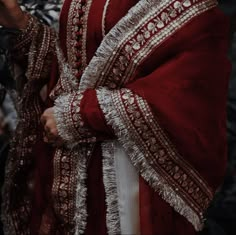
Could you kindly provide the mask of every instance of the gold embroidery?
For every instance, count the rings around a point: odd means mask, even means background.
[[[207,0],[203,1],[197,0],[188,0],[188,5],[186,0],[179,1],[173,0],[167,1],[149,1],[149,3],[145,3],[145,1],[141,1],[117,24],[107,35],[104,39],[93,58],[86,69],[81,79],[80,90],[83,91],[87,88],[92,88],[105,85],[113,89],[121,87],[131,79],[135,71],[145,58],[146,58],[164,42],[169,36],[173,34],[193,18],[202,13],[216,6],[218,1],[214,0]]]
[[[77,70],[79,70],[83,71],[85,68],[87,64],[86,47],[87,27],[87,23],[89,11],[90,8],[92,3],[92,0],[72,0],[72,1],[69,13],[67,27],[67,49],[68,61],[72,68],[74,68],[74,74],[76,77],[76,75],[79,71]],[[81,73],[78,74],[81,75]]]
[[[39,94],[41,89],[47,81],[48,75],[50,68],[45,66],[55,53],[55,33],[46,26],[39,23],[33,18],[27,29],[27,36],[24,31],[21,37],[22,43],[16,46],[15,50],[19,50],[17,54],[19,54],[27,49],[29,51],[28,60],[27,76],[28,80],[24,87],[18,103],[18,111],[19,121],[17,129],[11,145],[11,149],[7,165],[6,176],[4,191],[6,201],[4,207],[4,216],[6,220],[5,225],[6,234],[17,234],[15,233],[29,234],[29,223],[31,214],[32,192],[31,185],[33,186],[31,174],[33,170],[33,162],[32,149],[36,142],[42,139],[40,117],[43,111],[43,105]],[[29,35],[30,35],[30,39],[24,39]]]
[[[142,98],[134,94],[129,89],[123,89],[116,91],[112,91],[104,88],[97,91],[98,98],[100,106],[103,111],[108,124],[112,126],[118,139],[130,157],[134,165],[143,177],[170,205],[174,207],[176,211],[183,215],[195,226],[196,230],[201,230],[203,219],[203,214],[213,197],[213,195],[208,184],[202,178],[179,154],[166,135],[156,119],[153,115],[146,101]]]

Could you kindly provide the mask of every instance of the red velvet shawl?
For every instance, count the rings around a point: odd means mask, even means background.
[[[55,102],[56,114],[65,122],[58,125],[59,131],[66,141],[80,147],[52,149],[40,141],[42,134],[38,124],[31,128],[37,129],[36,147],[33,152],[34,160],[32,164],[31,153],[22,155],[22,149],[14,149],[15,157],[11,156],[8,175],[13,176],[5,189],[10,196],[5,210],[7,215],[8,223],[14,234],[27,234],[31,222],[31,234],[56,234],[119,234],[119,219],[116,212],[109,214],[110,203],[104,203],[108,195],[103,180],[104,174],[102,161],[105,157],[100,144],[115,139],[121,143],[140,175],[140,220],[141,234],[180,235],[193,234],[202,227],[203,215],[223,179],[226,162],[226,99],[230,66],[226,56],[228,40],[228,21],[217,8],[215,0],[153,1],[107,1],[103,0],[91,1],[67,0],[64,4],[61,16],[60,35],[60,48],[57,54],[58,61],[47,67],[51,73],[50,80],[42,80],[49,75],[46,71],[41,72],[41,79],[35,79],[38,69],[35,65],[30,69],[32,77],[28,85],[33,91],[25,99],[32,104],[28,97],[35,97],[43,84],[48,83],[48,93]],[[32,169],[34,169],[34,193],[28,194],[21,187],[32,178]],[[37,98],[35,104],[34,117],[37,121],[45,106]],[[45,67],[52,58],[50,48],[56,48],[54,41],[47,49],[44,60],[39,66]],[[17,154],[25,160],[13,163]],[[116,223],[111,223],[111,216],[116,219]],[[37,62],[37,57],[31,54],[32,59]],[[20,218],[23,211],[25,218]],[[25,104],[24,109],[30,109]],[[113,205],[117,203],[114,198]],[[50,100],[49,105],[54,105]],[[22,177],[25,172],[26,178]],[[13,196],[17,194],[19,198]]]

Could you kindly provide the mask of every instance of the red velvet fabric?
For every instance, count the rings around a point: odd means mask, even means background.
[[[225,105],[227,86],[227,80],[230,67],[225,55],[226,51],[228,29],[226,20],[219,10],[214,9],[196,18],[170,38],[159,47],[154,54],[139,67],[135,76],[134,82],[130,83],[127,87],[144,98],[148,101],[163,127],[181,154],[201,172],[204,177],[214,189],[220,184],[224,174],[226,153],[225,118]],[[195,231],[190,223],[176,212],[140,178],[140,213],[141,234],[146,235],[194,235]],[[101,150],[98,142],[90,162],[88,170],[88,222],[85,235],[107,234],[105,213],[106,209],[104,187],[102,179],[102,163]],[[32,226],[40,223],[42,211],[50,200],[49,189],[44,185],[50,185],[52,178],[52,155],[43,144],[39,144],[35,150],[37,166],[35,173],[37,191],[35,193],[35,206]],[[95,90],[87,90],[81,103],[81,113],[85,122],[98,133],[99,139],[114,138],[113,130],[107,124],[98,104]],[[87,45],[87,57],[88,63],[94,54],[102,39],[101,20],[104,0],[97,0],[92,4],[88,22]],[[106,33],[110,30],[121,17],[126,14],[129,8],[138,1],[115,0],[110,2],[106,20]],[[67,15],[71,0],[66,0],[62,12],[60,32],[61,44],[65,52],[66,38],[66,27]],[[57,67],[56,62],[53,67],[51,80],[49,84],[49,92],[57,82]],[[33,227],[33,235],[37,234],[37,227]],[[209,171],[209,169],[217,169],[217,171]],[[37,148],[44,149],[43,153]]]
[[[134,92],[145,98],[151,106],[159,121],[181,154],[191,164],[195,167],[215,191],[220,184],[224,175],[226,164],[226,102],[228,79],[231,67],[226,57],[228,42],[228,21],[218,9],[214,9],[203,14],[195,19],[162,44],[151,57],[140,66],[135,76],[134,81],[126,86]],[[179,235],[196,234],[189,222],[175,211],[155,193],[144,181],[140,178],[140,192],[141,228],[142,234]],[[87,90],[81,103],[81,112],[84,119],[90,127],[107,137],[112,133],[111,127],[107,126],[97,101],[95,90]]]

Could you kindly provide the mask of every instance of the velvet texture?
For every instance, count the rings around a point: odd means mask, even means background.
[[[226,55],[228,44],[228,21],[218,9],[214,9],[196,18],[163,43],[148,60],[144,61],[137,71],[135,81],[127,85],[126,87],[146,99],[151,106],[159,121],[181,154],[199,172],[215,191],[221,183],[225,174],[226,160],[226,103],[228,80],[231,67]],[[189,234],[195,234],[193,227],[180,215],[176,212],[154,192],[140,178],[140,206],[141,234],[180,235]],[[92,129],[96,130],[100,137],[102,132],[105,139],[112,135],[112,128],[107,125],[97,101],[96,92],[92,89],[85,92],[81,105],[81,112],[83,117]]]
[[[149,58],[141,64],[136,73],[134,81],[126,86],[137,94],[145,98],[151,106],[159,121],[183,157],[200,172],[214,190],[219,186],[224,175],[226,159],[225,112],[225,105],[230,67],[226,57],[228,28],[226,27],[227,21],[218,9],[214,9],[196,18],[163,43]],[[144,180],[140,177],[140,219],[142,235],[191,235],[195,234],[193,227],[187,220],[176,212],[155,192],[150,188]],[[106,234],[106,210],[104,186],[102,180],[102,158],[99,142],[95,149],[89,165],[87,182],[88,188],[88,220],[85,235]],[[32,224],[32,234],[36,235],[43,213],[49,213],[49,217],[53,217],[50,194],[50,187],[52,179],[52,165],[53,151],[40,142],[36,147],[36,168],[35,172],[36,186]],[[105,139],[116,138],[111,127],[107,125],[103,114],[98,103],[95,90],[87,90],[81,103],[81,114],[86,124],[96,131],[99,141]],[[94,54],[102,39],[101,18],[105,0],[98,0],[93,2],[89,15],[87,39],[87,57],[89,62]],[[106,33],[110,30],[116,23],[137,1],[125,1],[113,0],[110,4],[106,17]],[[65,52],[67,14],[71,0],[66,0],[61,15],[60,38],[61,46]],[[54,86],[58,78],[56,61],[52,67],[52,75],[49,84],[49,92]],[[48,107],[53,105],[48,101]],[[51,208],[50,213],[46,208]],[[52,220],[57,222],[57,217]],[[60,235],[64,234],[63,230]]]

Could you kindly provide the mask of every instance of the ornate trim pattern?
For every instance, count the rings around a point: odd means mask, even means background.
[[[83,73],[78,91],[82,92],[89,88],[96,88],[100,86],[105,86],[111,89],[120,88],[131,79],[134,72],[144,59],[160,46],[169,36],[173,34],[196,16],[216,6],[217,0],[207,0],[203,1],[197,0],[184,0],[180,1],[174,0],[170,1],[162,0],[164,1],[151,0],[147,1],[143,0],[138,2],[120,22],[107,34],[90,63]],[[212,197],[207,194],[202,194],[205,199],[200,204],[192,202],[188,203],[188,193],[182,193],[181,185],[178,185],[178,189],[170,187],[177,184],[171,182],[167,182],[169,175],[165,179],[156,173],[153,165],[150,166],[146,159],[136,153],[142,153],[135,145],[127,146],[128,137],[122,144],[126,146],[126,150],[129,152],[129,148],[133,147],[131,158],[136,166],[140,164],[139,168],[143,176],[154,188],[158,189],[163,198],[173,206],[178,212],[186,217],[194,226],[196,230],[200,230],[202,226],[202,213]],[[201,187],[197,187],[193,190],[199,191]],[[142,164],[146,170],[141,170]],[[175,170],[180,168],[176,166]],[[184,174],[183,177],[188,176]],[[199,180],[199,178],[193,180]]]
[[[53,176],[52,198],[53,198],[55,212],[58,217],[63,218],[60,225],[62,230],[65,227],[69,233],[73,226],[67,226],[72,224],[74,219],[75,197],[75,190],[73,187],[76,181],[75,176],[77,173],[77,159],[74,158],[76,153],[71,150],[63,148],[59,148],[61,149],[57,149],[54,155]]]
[[[83,234],[86,227],[87,221],[87,209],[86,205],[87,191],[86,181],[87,177],[87,167],[90,155],[92,154],[93,145],[89,144],[87,145],[81,145],[76,147],[72,149],[62,148],[56,150],[54,164],[54,181],[52,193],[55,201],[55,212],[63,219],[61,225],[61,229],[67,234],[73,234],[78,235]],[[74,187],[76,184],[76,188]]]
[[[187,219],[195,228],[198,231],[202,229],[203,221],[203,213],[208,206],[213,197],[212,193],[209,189],[210,187],[203,181],[201,176],[181,157],[160,126],[153,115],[146,101],[140,97],[133,94],[129,89],[123,89],[116,91],[112,91],[105,88],[97,89],[97,95],[100,106],[105,116],[107,123],[112,126],[118,139],[130,157],[133,163],[139,171],[143,178],[149,182],[150,186],[160,193],[164,200],[168,202],[173,208]]]
[[[112,142],[105,142],[102,144],[103,158],[103,180],[105,188],[106,195],[107,211],[106,219],[108,234],[111,235],[117,234],[121,234],[121,228],[119,210],[119,206],[117,189],[116,176],[115,168],[114,163],[114,151],[115,145],[114,147],[114,142],[110,141]]]
[[[78,107],[80,103],[76,96],[80,94],[88,88],[94,88],[100,86],[106,86],[113,89],[121,87],[132,78],[133,73],[142,62],[146,58],[162,43],[179,29],[196,16],[216,6],[217,2],[213,0],[202,1],[198,0],[143,0],[138,2],[120,22],[107,34],[93,59],[82,76],[79,92],[74,96],[65,96],[58,101],[58,116],[60,120],[65,120],[66,116],[62,116],[68,111],[71,128],[74,127],[78,136],[78,129],[83,129],[83,125],[81,126]],[[122,129],[124,135],[120,140],[130,155],[134,165],[138,167],[142,175],[155,189],[159,190],[163,197],[167,201],[193,224],[198,231],[201,226],[202,208],[208,204],[209,192],[199,196],[199,191],[205,186],[197,187],[191,187],[187,193],[183,193],[185,188],[179,180],[186,175],[179,176],[180,168],[172,168],[173,165],[167,165],[170,173],[177,178],[172,182],[170,177],[162,178],[165,172],[160,170],[163,175],[158,175],[155,169],[166,164],[165,156],[170,156],[174,162],[179,159],[177,155],[173,155],[169,152],[159,152],[157,156],[153,155],[155,149],[148,145],[134,132],[136,142],[132,143],[132,136],[128,136],[126,129]],[[22,123],[28,131],[35,130],[25,136],[29,132],[21,133],[19,129],[19,136],[23,136],[21,145],[16,141],[17,145],[24,149],[14,149],[9,166],[13,164],[12,168],[15,172],[8,173],[8,177],[14,189],[14,182],[17,178],[17,172],[23,172],[30,164],[32,159],[30,151],[39,134],[39,119],[41,112],[40,100],[35,97],[36,91],[34,84],[30,83],[25,92],[22,114]],[[67,30],[68,54],[72,56],[69,60],[69,64],[72,68],[70,75],[66,75],[67,68],[63,67],[65,78],[76,75],[79,80],[81,74],[86,65],[86,42],[87,20],[92,0],[88,1],[85,8],[85,0],[72,0],[69,16],[69,21]],[[85,182],[88,157],[92,150],[92,144],[81,145],[79,157],[76,151],[71,155],[78,164],[78,174],[76,179],[77,184],[75,214],[76,234],[83,234],[86,224],[86,187]],[[41,37],[35,37],[31,45],[31,50],[29,62],[34,67],[29,67],[28,74],[29,81],[41,80],[47,72],[43,69],[49,55],[55,48],[55,42],[54,33],[48,29],[40,26]],[[103,107],[107,117],[112,117],[111,121],[114,125],[115,130],[119,130],[117,123],[122,124],[121,116],[105,111],[111,106]],[[131,101],[117,93],[112,99],[111,104],[121,103],[120,108],[125,107]],[[24,208],[25,216],[14,220],[27,219],[29,215],[28,203],[23,209],[19,208],[11,217],[19,216]],[[144,101],[140,101],[138,97],[133,97],[134,103],[139,109],[149,111]],[[197,203],[187,204],[189,199],[188,193],[197,195]],[[149,163],[146,159],[142,147],[147,150],[153,161]],[[71,106],[69,111],[62,103],[63,99],[67,99]],[[106,100],[101,98],[100,105],[109,105]],[[65,90],[72,88],[68,84],[63,82]],[[125,113],[128,124],[129,116],[123,109],[119,111]],[[82,54],[76,54],[78,48],[82,48]],[[76,15],[80,8],[78,17],[83,17],[77,22]],[[188,166],[181,163],[183,172]],[[163,165],[156,163],[162,158]],[[143,119],[149,124],[145,125],[150,128],[149,120]],[[33,102],[33,108],[26,107]],[[63,155],[60,154],[59,158],[63,161]],[[60,177],[59,186],[63,183]],[[31,120],[37,120],[32,125]],[[19,224],[13,224],[17,229]],[[19,150],[22,154],[19,159]],[[18,188],[13,191],[18,193]],[[206,199],[201,200],[204,195]],[[75,123],[76,119],[80,124]],[[197,177],[197,173],[192,175]],[[178,187],[173,187],[178,183]],[[63,194],[59,195],[63,199]],[[80,27],[82,23],[84,28]],[[71,32],[72,28],[76,30]],[[36,50],[40,46],[40,50]],[[27,199],[22,201],[27,202]]]
[[[68,15],[67,30],[67,55],[68,59],[66,60],[58,42],[56,53],[57,51],[57,58],[59,63],[60,77],[56,85],[52,91],[50,95],[51,99],[55,100],[58,96],[71,93],[79,87],[80,78],[84,70],[87,65],[86,60],[87,60],[86,53],[87,22],[89,11],[93,0],[72,0],[69,11]]]
[[[147,1],[143,0],[138,2],[134,7],[130,9],[129,13],[119,21],[116,25],[106,36],[99,47],[96,53],[85,70],[81,79],[80,89],[83,90],[100,86],[107,86],[113,89],[118,88],[131,79],[134,72],[143,60],[159,46],[170,36],[192,19],[198,15],[216,6],[218,1],[214,0],[207,0],[203,1],[197,0],[181,0],[183,1],[172,0],[168,1],[164,0],[160,1],[154,0]]]
[[[41,129],[40,117],[43,111],[43,105],[40,96],[40,91],[46,82],[50,68],[46,65],[51,59],[55,52],[55,32],[46,26],[41,24],[32,17],[27,28],[27,33],[23,31],[15,41],[23,41],[12,49],[16,51],[16,55],[20,55],[22,52],[25,57],[26,55],[26,49],[28,53],[28,66],[26,75],[28,79],[19,98],[18,109],[19,115],[18,113],[19,121],[18,126],[11,144],[11,148],[6,169],[6,177],[4,189],[4,198],[6,198],[6,202],[3,206],[3,210],[5,221],[4,228],[6,234],[14,234],[19,233],[30,234],[29,225],[31,206],[31,198],[33,182],[31,176],[33,156],[32,155],[32,149],[37,140],[42,138],[40,129]],[[31,39],[25,39],[27,38],[29,33]]]
[[[67,147],[73,148],[76,145],[80,143],[94,143],[96,142],[96,138],[93,134],[85,125],[80,114],[80,103],[83,96],[80,92],[76,92],[63,96],[61,96],[55,101],[54,110],[56,121],[60,137],[64,140],[65,140]]]

